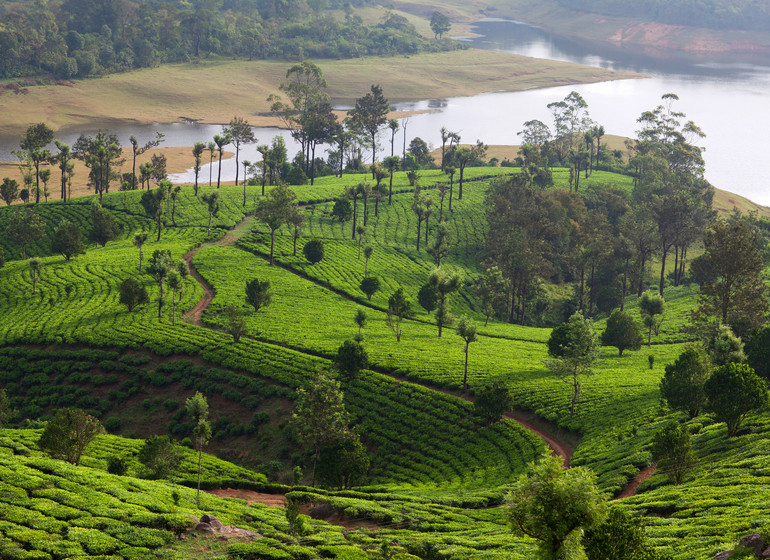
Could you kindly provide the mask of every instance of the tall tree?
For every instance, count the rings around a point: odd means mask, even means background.
[[[74,465],[78,465],[83,452],[90,443],[99,435],[104,433],[104,429],[97,419],[81,410],[74,408],[67,408],[57,410],[46,426],[38,441],[38,447],[52,456],[66,460]]]
[[[0,185],[0,197],[9,207],[18,197],[18,183],[16,180],[5,177],[3,180],[2,185]]]
[[[156,281],[159,287],[158,306],[158,316],[159,322],[162,321],[162,308],[164,304],[164,288],[165,282],[169,274],[173,269],[173,261],[169,250],[166,249],[162,250],[155,250],[149,262],[146,270]]]
[[[193,169],[195,174],[194,191],[195,196],[198,197],[198,183],[199,173],[201,169],[202,165],[202,155],[205,149],[206,149],[206,145],[202,142],[195,142],[193,147],[192,152],[194,159],[194,165]]]
[[[39,203],[40,191],[40,165],[45,162],[50,158],[50,153],[44,148],[53,141],[55,132],[44,123],[39,123],[34,125],[30,125],[20,139],[21,154],[33,164],[35,170],[36,202]]]
[[[318,370],[309,380],[308,384],[304,387],[297,389],[296,407],[291,419],[291,423],[299,439],[313,448],[313,470],[311,486],[315,484],[316,468],[322,447],[347,440],[350,436],[349,426],[349,416],[343,404],[343,396],[339,382],[331,377],[326,370]]]
[[[279,185],[271,190],[266,197],[258,202],[255,212],[256,218],[266,224],[270,230],[271,235],[270,254],[270,265],[274,265],[274,245],[275,233],[280,227],[286,223],[289,217],[296,207],[296,193],[284,185]]]
[[[132,180],[131,189],[137,189],[136,163],[137,157],[147,151],[160,145],[164,138],[164,134],[157,132],[154,139],[147,142],[143,145],[140,144],[136,137],[132,134],[129,139],[132,147]]]
[[[212,218],[218,215],[220,208],[220,198],[219,193],[215,191],[216,192],[206,193],[201,196],[201,201],[206,205],[209,218],[208,217],[207,232],[207,237],[210,236]]]
[[[749,412],[765,410],[769,402],[767,382],[761,378],[746,364],[730,363],[715,369],[705,384],[705,391],[707,399],[706,410],[714,414],[718,422],[726,422],[728,438],[735,436],[742,421]]]
[[[548,354],[551,359],[547,363],[552,372],[570,384],[572,391],[570,414],[574,415],[582,386],[580,377],[592,373],[591,368],[596,362],[598,358],[598,350],[597,335],[593,328],[591,321],[576,313],[568,321],[553,329],[548,341]]]
[[[37,257],[33,257],[28,260],[28,264],[30,269],[30,275],[32,283],[32,295],[36,294],[36,288],[37,282],[41,274],[43,266],[43,262],[41,258]]]
[[[665,311],[665,301],[662,295],[657,294],[652,291],[646,291],[639,300],[640,313],[642,317],[644,324],[648,329],[648,347],[651,346],[651,336],[654,328],[656,335],[663,319],[663,315]]]
[[[172,293],[172,326],[175,325],[176,307],[177,302],[176,297],[177,292],[181,292],[182,286],[182,280],[178,272],[172,269],[168,272],[166,280],[167,285]]]
[[[57,227],[54,232],[54,236],[52,242],[52,250],[64,256],[68,262],[72,256],[84,253],[85,251],[82,238],[82,233],[78,225],[65,219]]]
[[[5,234],[10,241],[20,246],[22,251],[22,258],[26,260],[26,249],[27,245],[42,238],[45,234],[46,230],[46,222],[31,208],[21,209],[17,207],[14,212],[10,215],[6,224]]]
[[[268,306],[271,302],[272,292],[270,291],[271,285],[269,280],[260,281],[259,279],[255,278],[246,282],[245,293],[246,291],[246,302],[254,308],[255,313],[261,309]]]
[[[679,484],[687,472],[695,466],[696,462],[692,449],[691,437],[687,426],[675,421],[674,420],[656,433],[652,439],[651,454],[659,469],[668,473],[675,484]]]
[[[447,33],[451,28],[451,24],[447,15],[438,11],[434,11],[431,16],[430,23],[431,30],[434,32],[434,38],[441,39],[444,33]]]
[[[231,137],[226,133],[221,134],[223,135],[216,134],[213,139],[218,153],[218,166],[217,189],[221,188],[220,187],[221,179],[221,163],[224,151],[225,146],[231,143]]]
[[[59,153],[52,157],[52,161],[58,164],[61,173],[60,177],[61,197],[62,201],[66,201],[68,198],[68,189],[74,170],[73,154],[69,148],[71,147],[58,139],[54,141]]]
[[[462,200],[463,191],[464,171],[467,166],[484,157],[488,147],[478,139],[476,145],[469,147],[461,146],[452,152],[451,163],[459,169],[458,194],[457,200]]]
[[[145,230],[140,232],[135,232],[133,240],[133,244],[139,249],[139,274],[143,273],[142,272],[143,250],[143,246],[148,238],[148,234]]]
[[[229,136],[233,145],[235,146],[236,152],[235,160],[236,172],[235,185],[238,186],[239,176],[239,155],[242,145],[258,142],[251,126],[246,120],[241,117],[234,116],[231,120],[228,126],[224,127],[223,132],[226,137]]]
[[[674,363],[665,365],[665,373],[660,383],[660,389],[661,397],[666,400],[671,409],[686,411],[691,419],[696,417],[701,411],[706,402],[705,383],[711,372],[711,368],[707,358],[697,349],[689,346],[677,359]]]
[[[458,323],[457,328],[457,334],[462,338],[465,343],[465,359],[463,385],[463,393],[464,395],[467,391],[469,348],[470,344],[478,340],[476,326],[466,317],[462,317]]]
[[[198,452],[198,465],[197,488],[196,501],[199,508],[200,506],[200,487],[202,467],[201,463],[203,447],[207,444],[211,437],[212,431],[209,419],[209,406],[206,397],[198,391],[193,395],[185,400],[185,409],[193,424],[193,434],[195,447]]]
[[[354,124],[366,131],[370,138],[372,149],[372,163],[376,163],[376,157],[377,145],[376,140],[377,134],[382,126],[386,124],[387,120],[387,116],[390,110],[388,100],[384,97],[381,86],[377,85],[372,85],[369,92],[363,97],[356,100],[355,106],[351,111],[351,118]],[[372,169],[372,179],[376,178]]]
[[[692,318],[703,323],[711,318],[728,325],[738,334],[745,334],[762,325],[770,308],[768,304],[768,289],[765,283],[764,270],[765,265],[761,251],[759,234],[750,228],[744,219],[729,222],[721,220],[713,222],[704,235],[704,254],[693,261],[692,270],[701,288],[698,300],[698,308]]]
[[[116,135],[98,131],[95,137],[82,134],[75,143],[72,150],[75,157],[83,161],[89,169],[89,183],[94,189],[94,193],[99,195],[101,204],[103,194],[109,191],[111,181],[118,176],[116,169],[123,161],[120,143]]]
[[[630,314],[616,308],[607,320],[606,328],[601,337],[601,344],[607,346],[612,346],[617,347],[620,357],[625,349],[637,350],[641,347],[642,341],[642,337],[637,324]]]
[[[168,180],[163,180],[157,188],[151,191],[142,192],[140,203],[148,217],[156,222],[157,232],[157,237],[156,241],[160,241],[161,234],[163,223],[163,202],[167,199],[171,184]]]
[[[114,216],[107,210],[102,207],[98,202],[94,201],[91,205],[91,224],[92,228],[89,237],[91,241],[100,246],[105,247],[108,242],[117,238],[121,234],[121,229]]]
[[[531,467],[530,472],[521,475],[513,485],[507,498],[508,514],[515,533],[536,539],[539,560],[558,560],[580,557],[582,532],[600,524],[604,517],[604,498],[597,487],[595,476],[585,467],[563,468],[559,459],[548,455]]]
[[[411,318],[414,314],[411,306],[411,302],[407,299],[401,286],[389,297],[388,304],[386,323],[396,336],[398,342],[400,342],[401,336],[401,326],[404,319]],[[371,277],[372,280],[378,280],[374,277]],[[369,280],[368,277],[363,280]]]

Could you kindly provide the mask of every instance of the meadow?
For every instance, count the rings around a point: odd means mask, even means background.
[[[487,327],[471,282],[478,274],[485,233],[484,194],[490,180],[511,168],[468,169],[462,198],[445,207],[453,248],[443,267],[462,276],[461,288],[448,300],[452,315],[469,317],[478,326],[479,340],[470,346],[469,395],[462,395],[464,343],[451,326],[439,337],[432,317],[416,305],[416,293],[435,265],[423,248],[416,250],[417,222],[411,207],[414,191],[403,173],[395,174],[393,203],[380,202],[376,218],[371,201],[363,246],[373,247],[367,273],[381,278],[383,288],[369,300],[358,288],[367,264],[351,234],[351,224],[333,220],[330,207],[346,186],[365,180],[365,176],[326,177],[296,190],[306,221],[293,256],[293,231],[281,227],[276,238],[276,266],[268,265],[269,231],[257,220],[244,232],[225,234],[252,213],[262,188],[249,185],[244,206],[243,187],[221,187],[222,208],[207,236],[205,206],[187,187],[179,194],[173,221],[167,216],[159,243],[139,204],[140,192],[108,193],[102,203],[123,227],[120,238],[68,260],[50,253],[53,228],[63,217],[88,229],[92,195],[67,203],[42,203],[36,208],[48,223],[46,236],[27,250],[44,260],[34,297],[30,269],[15,247],[2,240],[7,261],[0,271],[0,384],[31,429],[0,431],[2,558],[187,558],[191,554],[173,535],[184,527],[184,513],[200,514],[191,501],[194,467],[190,450],[182,469],[169,481],[149,481],[135,457],[141,438],[160,432],[188,438],[191,427],[183,411],[183,400],[198,389],[211,399],[214,437],[204,464],[204,487],[239,487],[284,494],[303,503],[325,503],[347,520],[367,521],[371,527],[349,531],[315,520],[302,538],[291,534],[281,509],[206,496],[205,511],[264,534],[265,540],[221,546],[220,554],[232,558],[375,558],[384,539],[421,558],[530,558],[532,540],[511,537],[502,505],[508,484],[547,450],[542,439],[509,418],[486,427],[469,401],[488,382],[501,379],[510,389],[517,409],[530,412],[557,434],[561,430],[580,442],[570,464],[591,467],[608,498],[615,496],[651,461],[649,443],[656,430],[675,415],[661,404],[658,386],[666,364],[673,362],[691,340],[679,332],[697,298],[697,286],[667,287],[665,320],[652,345],[618,356],[616,348],[603,348],[593,376],[587,376],[575,416],[569,415],[570,390],[544,363],[550,329],[513,325],[492,318]],[[724,426],[703,415],[692,422],[699,465],[692,476],[676,488],[659,472],[621,505],[644,516],[654,544],[682,559],[697,559],[728,547],[739,534],[764,525],[766,415],[752,417],[736,438],[727,441]],[[296,486],[283,475],[296,464],[307,464],[306,454],[287,428],[296,391],[318,367],[328,367],[338,347],[358,333],[353,317],[359,308],[368,314],[362,336],[371,364],[359,377],[342,383],[347,408],[373,459],[364,485],[345,491]],[[77,406],[100,418],[112,435],[99,437],[78,468],[46,458],[37,448],[37,419],[63,406]],[[197,249],[190,263],[216,294],[197,322],[181,320],[203,297],[204,288],[189,276],[176,304],[175,325],[169,300],[158,315],[158,283],[138,271],[139,251],[132,243],[134,231],[151,233],[143,248],[145,262],[156,249],[169,249],[175,262]],[[401,286],[416,307],[416,316],[404,323],[401,343],[385,324],[387,298]],[[149,290],[150,302],[129,312],[118,301],[118,283],[134,276]],[[273,303],[256,313],[245,302],[245,282],[254,278],[271,281]],[[630,178],[598,171],[581,187],[588,193],[604,184],[629,191]],[[232,304],[243,312],[247,331],[237,344],[227,332],[226,308]],[[422,171],[419,185],[438,203],[436,184],[449,178],[437,171]],[[311,266],[301,251],[310,239],[324,240],[325,259]],[[126,456],[130,470],[124,478],[105,473],[109,457]],[[630,296],[626,308],[639,320],[636,297]],[[94,491],[110,495],[96,512]],[[556,170],[557,186],[566,186],[567,173]],[[0,208],[0,228],[13,209]]]

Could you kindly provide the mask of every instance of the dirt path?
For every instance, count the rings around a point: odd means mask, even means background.
[[[195,325],[201,326],[200,318],[201,314],[210,304],[215,294],[213,287],[199,274],[192,264],[192,259],[201,248],[217,245],[226,246],[233,244],[248,231],[254,219],[247,216],[244,220],[218,240],[204,244],[188,252],[184,257],[190,269],[191,274],[199,283],[204,291],[204,296],[194,307],[184,314],[183,319]],[[553,427],[543,420],[538,418],[534,415],[523,411],[506,412],[505,417],[516,422],[545,441],[555,455],[563,458],[564,466],[568,468],[574,451],[577,446],[577,441],[570,441],[555,434]],[[437,390],[442,393],[457,397],[458,395],[448,390]],[[470,397],[463,395],[464,400],[471,401]],[[386,373],[390,377],[397,378]]]
[[[652,476],[656,470],[657,466],[658,465],[654,464],[640,471],[639,472],[632,481],[630,481],[627,485],[615,499],[620,499],[636,495],[636,491],[641,484],[643,482]]]
[[[192,264],[192,260],[201,248],[209,247],[217,245],[222,246],[228,246],[233,244],[241,237],[248,232],[254,220],[252,216],[247,216],[238,224],[233,229],[228,231],[222,238],[214,241],[205,243],[193,249],[184,255],[183,259],[188,265],[192,277],[197,281],[204,291],[204,296],[195,306],[183,314],[182,320],[202,327],[200,317],[203,311],[209,307],[215,295],[215,290],[200,274]]]

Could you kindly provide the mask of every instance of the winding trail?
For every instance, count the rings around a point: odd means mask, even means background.
[[[184,255],[183,259],[187,264],[192,277],[196,280],[204,291],[204,296],[195,306],[182,315],[182,319],[187,322],[199,326],[203,326],[200,320],[202,312],[209,307],[216,293],[214,289],[202,276],[195,268],[192,263],[193,258],[201,248],[216,246],[226,246],[231,245],[247,233],[254,221],[253,217],[247,216],[232,229],[219,239],[202,244],[189,251]]]
[[[636,491],[641,484],[643,482],[653,475],[657,468],[657,464],[656,463],[639,471],[632,481],[631,480],[615,499],[620,499],[636,495]]]

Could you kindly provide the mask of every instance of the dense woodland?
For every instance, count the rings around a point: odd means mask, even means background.
[[[302,60],[306,57],[321,58],[351,58],[370,55],[408,54],[462,48],[462,44],[446,39],[425,40],[403,16],[388,11],[381,22],[374,25],[364,25],[354,9],[363,3],[291,0],[285,2],[259,1],[252,2],[206,1],[192,3],[120,1],[95,2],[75,0],[40,3],[23,3],[3,0],[0,6],[0,78],[39,77],[53,76],[58,79],[80,78],[155,66],[168,62],[184,62],[213,56],[258,59]]]
[[[717,29],[731,29],[765,31],[770,31],[770,7],[765,3],[752,0],[702,0],[696,1],[680,0],[558,0],[559,4],[570,9],[623,17],[632,17],[669,24],[702,27]]]

